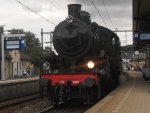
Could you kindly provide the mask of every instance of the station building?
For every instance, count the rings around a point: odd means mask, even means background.
[[[30,72],[32,68],[33,68],[33,64],[31,63],[32,61],[31,57],[30,57],[27,55],[18,51],[19,50],[15,50],[11,51],[5,51],[5,79],[9,79],[18,78],[22,77],[23,73],[23,70],[29,71]],[[28,73],[30,74],[32,73],[30,73]]]

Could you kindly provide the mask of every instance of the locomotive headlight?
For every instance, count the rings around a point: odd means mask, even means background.
[[[44,62],[43,65],[43,69],[46,71],[50,69],[50,63],[48,62]]]
[[[89,61],[87,64],[87,66],[89,69],[93,69],[95,65],[93,61]]]
[[[66,20],[69,24],[73,22],[73,18],[70,14],[66,19]]]

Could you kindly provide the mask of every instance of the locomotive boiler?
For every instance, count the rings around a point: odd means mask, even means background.
[[[43,70],[40,77],[40,81],[41,95],[45,95],[53,102],[57,102],[64,101],[76,98],[76,99],[80,99],[84,101],[89,103],[93,100],[101,99],[109,92],[118,86],[119,82],[120,68],[121,64],[120,49],[120,42],[118,36],[112,31],[107,28],[101,26],[94,22],[92,23],[90,19],[90,13],[81,10],[81,4],[69,4],[68,7],[68,17],[57,25],[53,33],[53,45],[56,51],[57,52],[51,51],[50,55],[46,58],[45,58],[42,66]]]

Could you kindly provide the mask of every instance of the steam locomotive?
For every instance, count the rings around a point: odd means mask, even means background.
[[[119,85],[119,79],[121,63],[120,46],[120,42],[118,36],[112,31],[104,27],[100,26],[96,22],[91,22],[89,13],[85,11],[81,11],[81,4],[69,4],[68,7],[68,17],[57,25],[53,33],[53,45],[56,51],[57,52],[51,51],[48,57],[44,59],[42,66],[43,71],[40,77],[40,88],[41,96],[46,96],[52,102],[58,103],[62,101],[66,101],[72,99],[80,99],[88,103],[94,100],[100,99],[104,97],[109,92],[115,88]]]

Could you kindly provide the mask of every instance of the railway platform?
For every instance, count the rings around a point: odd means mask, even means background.
[[[109,94],[109,95],[104,98],[103,99],[88,110],[84,113],[150,113],[150,83],[148,83],[143,79],[142,74],[141,72],[137,72],[133,71],[134,72],[127,72],[128,74],[126,81],[122,82],[120,86]]]
[[[0,81],[0,108],[1,106],[1,102],[3,102],[14,99],[26,96],[33,94],[35,94],[39,93],[39,77],[36,77],[32,78],[28,78],[20,79],[16,79],[8,80]]]
[[[35,79],[35,81],[39,79],[39,77],[34,77],[30,78],[26,78],[14,79],[2,80],[0,81],[0,85],[10,84],[21,83],[29,81],[34,81]]]

